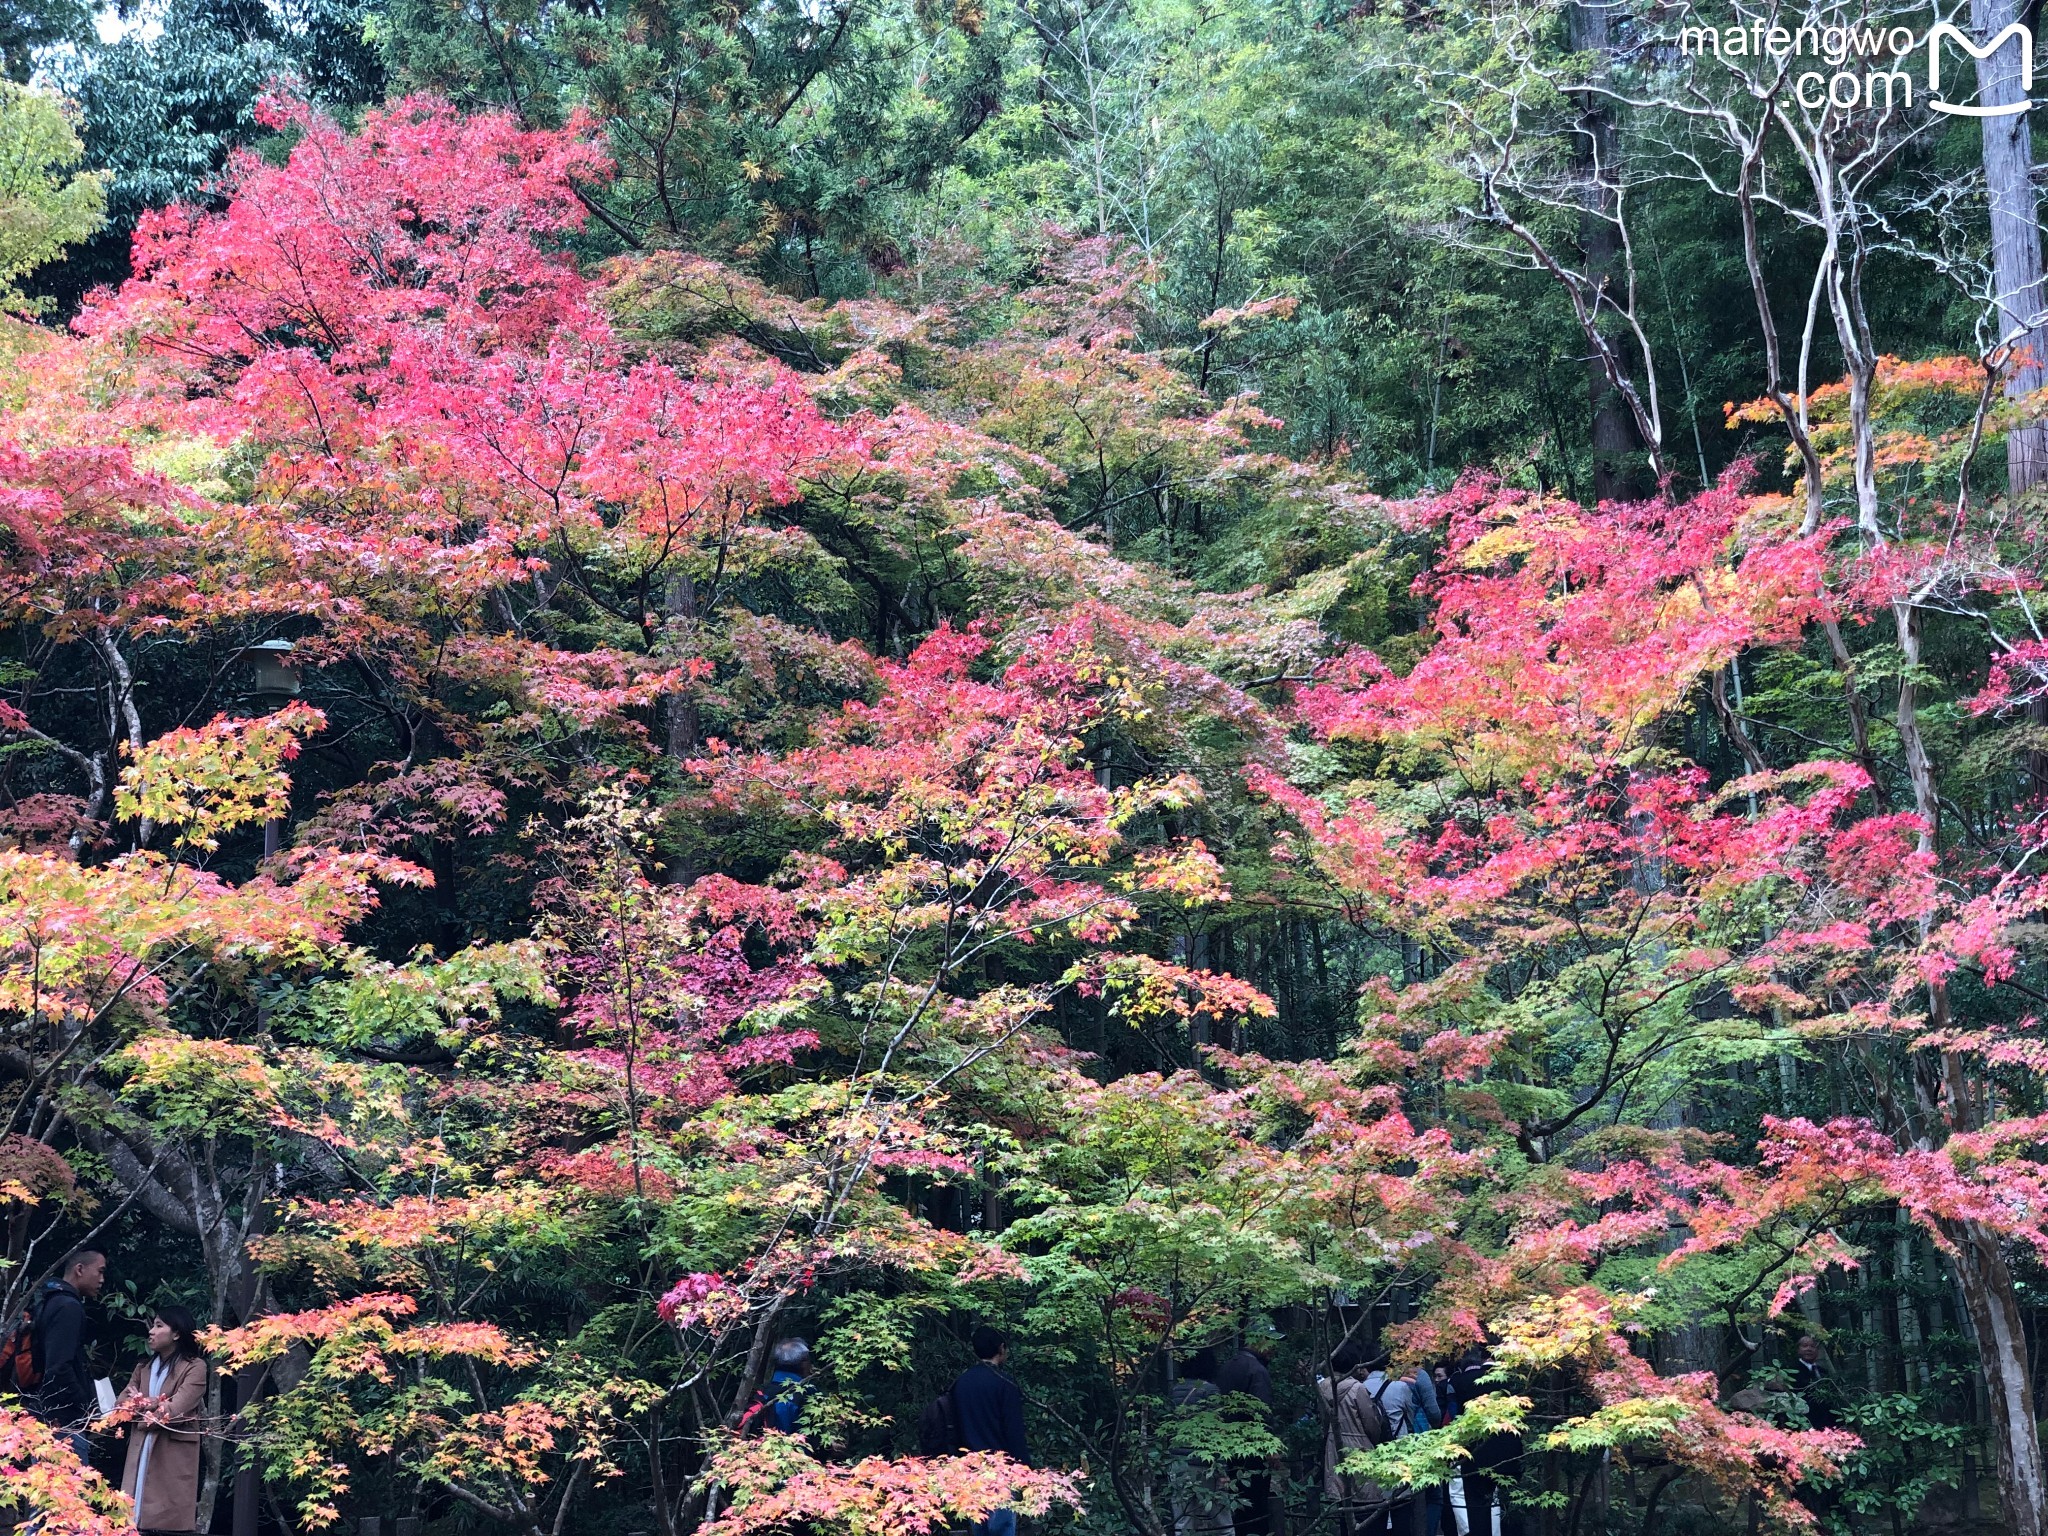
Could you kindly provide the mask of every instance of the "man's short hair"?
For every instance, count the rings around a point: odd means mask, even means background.
[[[94,1259],[104,1260],[106,1256],[103,1251],[90,1247],[82,1247],[72,1251],[63,1261],[59,1271],[60,1275],[67,1276],[77,1268],[88,1263]]]
[[[792,1337],[778,1341],[772,1350],[771,1362],[778,1370],[801,1370],[811,1359],[811,1348],[804,1339]]]
[[[990,1362],[1002,1351],[1006,1343],[1005,1336],[995,1328],[985,1324],[976,1327],[972,1336],[972,1346],[977,1359]]]

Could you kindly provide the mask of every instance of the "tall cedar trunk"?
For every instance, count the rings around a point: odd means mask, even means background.
[[[2034,1407],[2029,1353],[2013,1278],[1995,1234],[1968,1222],[1956,1228],[1958,1280],[1974,1326],[1981,1368],[1989,1393],[2003,1511],[2010,1536],[2048,1536],[2048,1479]],[[1895,625],[1905,667],[1901,678],[1897,722],[1917,812],[1923,820],[1920,848],[1930,853],[1937,845],[1939,804],[1932,766],[1917,719],[1917,672],[1922,660],[1922,615],[1911,602],[1894,603]],[[1950,1131],[1974,1131],[1982,1119],[1980,1099],[1963,1060],[1949,1055],[1943,1061],[1945,1109]],[[1937,1026],[1949,1023],[1949,997],[1945,981],[1930,986],[1930,1015]]]
[[[2013,1279],[1996,1234],[1975,1223],[1960,1224],[1950,1233],[1957,1246],[1956,1268],[1963,1299],[1974,1325],[1989,1400],[1991,1423],[1998,1454],[1998,1475],[2005,1526],[2012,1536],[2044,1536],[2048,1529],[2048,1469],[2044,1469],[2022,1314]]]
[[[2028,780],[2024,793],[2037,797],[2048,796],[2048,694],[2029,701],[2027,708],[2029,738],[2026,756]]]
[[[1602,99],[1587,93],[1580,97],[1575,171],[1584,179],[1587,210],[1580,219],[1580,241],[1586,278],[1597,293],[1606,293],[1619,268],[1622,254],[1610,187],[1620,154],[1613,116]],[[1633,459],[1644,449],[1634,418],[1596,351],[1587,361],[1593,471],[1593,492],[1596,502],[1629,496]],[[1609,11],[1597,0],[1569,8],[1570,48],[1603,59],[1611,49]],[[1599,308],[1594,307],[1594,323],[1599,324]]]
[[[2044,300],[2038,201],[2033,183],[2029,113],[2019,112],[2007,117],[1982,119],[1983,161],[1989,205],[1993,263],[1999,306],[1998,333],[2021,348],[2020,360],[2007,376],[2006,394],[2016,400],[2048,384],[2048,328],[2041,324]],[[2012,429],[2006,440],[2009,489],[2016,496],[2048,481],[2048,423]],[[1976,64],[1980,105],[2009,105],[2026,99],[2020,80],[2021,48],[2012,42]],[[2017,0],[1972,0],[1972,25],[1980,44],[2027,16]],[[2048,741],[2036,739],[2028,748],[2029,793],[2048,794]],[[2029,705],[2029,724],[2048,738],[2048,698]]]
[[[2041,324],[2044,299],[2038,206],[2034,185],[2028,112],[1982,119],[1982,150],[1990,217],[1993,265],[2000,311],[1998,325],[2000,339],[2015,342],[2025,353],[2007,377],[2007,395],[2016,399],[2048,384],[2048,329]],[[2012,105],[2027,100],[2021,83],[2022,47],[2011,41],[1989,58],[1976,61],[1979,104],[1986,106]],[[2006,440],[2010,488],[2015,495],[2048,480],[2048,425],[2037,424],[2012,431]],[[1980,46],[2010,25],[2030,20],[2020,0],[1971,0],[1971,23]]]

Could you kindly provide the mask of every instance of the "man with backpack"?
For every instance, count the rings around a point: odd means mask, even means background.
[[[1031,1464],[1025,1438],[1021,1388],[1000,1369],[1007,1360],[1007,1342],[1002,1334],[986,1324],[975,1328],[971,1343],[978,1362],[958,1378],[949,1394],[960,1447],[968,1451],[998,1452],[1023,1465]],[[978,1528],[988,1536],[1015,1536],[1018,1516],[1013,1508],[994,1509]]]
[[[1381,1364],[1368,1372],[1361,1386],[1384,1414],[1391,1438],[1403,1438],[1412,1432],[1419,1417],[1426,1425],[1426,1411],[1414,1380],[1391,1374],[1383,1358]],[[1368,1533],[1386,1532],[1391,1536],[1424,1536],[1427,1505],[1424,1492],[1405,1491],[1391,1497],[1382,1514],[1362,1527]]]
[[[33,1410],[65,1439],[82,1461],[88,1459],[90,1448],[84,1427],[97,1415],[98,1405],[88,1360],[89,1328],[84,1301],[98,1297],[104,1283],[106,1264],[104,1253],[82,1248],[66,1258],[57,1278],[46,1280],[39,1292],[28,1343],[34,1371],[40,1378],[32,1403]]]

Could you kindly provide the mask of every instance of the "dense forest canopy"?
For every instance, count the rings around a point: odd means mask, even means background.
[[[1036,1529],[1105,1536],[1360,1535],[1359,1486],[1423,1523],[1421,1491],[1498,1474],[1507,1536],[2048,1529],[2040,1417],[2048,1387],[2048,594],[2048,351],[2023,8],[1976,0],[1977,61],[1890,0],[1355,6],[1308,0],[177,0],[98,16],[67,0],[0,2],[0,1301],[11,1319],[73,1248],[107,1253],[95,1359],[123,1380],[159,1307],[188,1306],[207,1328],[199,1530],[313,1533],[404,1515],[436,1535],[932,1536],[1016,1507]],[[116,1411],[86,1468],[26,1404],[0,1397],[0,1512],[79,1536],[127,1530]],[[919,1442],[982,1325],[1006,1334],[1032,1460]],[[1470,1362],[1457,1414],[1367,1450],[1339,1437],[1340,1377],[1377,1359],[1400,1371]],[[1271,1398],[1189,1389],[1242,1347],[1266,1361]],[[764,1407],[793,1338],[812,1358],[793,1425]]]

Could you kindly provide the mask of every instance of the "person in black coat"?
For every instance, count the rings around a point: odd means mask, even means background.
[[[31,1333],[31,1351],[42,1378],[33,1407],[37,1415],[59,1432],[82,1461],[88,1458],[90,1449],[84,1428],[97,1414],[98,1406],[88,1359],[90,1332],[84,1302],[99,1295],[105,1280],[106,1257],[96,1250],[80,1249],[66,1258],[58,1278],[45,1281],[39,1294]]]
[[[1242,1463],[1236,1468],[1234,1527],[1236,1536],[1271,1536],[1272,1465],[1264,1460]],[[1220,1394],[1255,1398],[1270,1410],[1274,1397],[1268,1359],[1246,1344],[1220,1366],[1216,1374],[1216,1386]]]
[[[1216,1382],[1217,1390],[1224,1394],[1239,1394],[1256,1397],[1268,1407],[1272,1406],[1273,1392],[1269,1365],[1266,1359],[1247,1346],[1240,1349],[1218,1368]]]
[[[1000,1369],[1007,1361],[1007,1341],[998,1330],[983,1324],[975,1329],[971,1342],[978,1361],[955,1381],[951,1394],[960,1445],[967,1451],[999,1452],[1022,1465],[1031,1465],[1025,1437],[1021,1388]],[[1015,1509],[995,1509],[977,1528],[989,1536],[1015,1536],[1017,1524]]]
[[[1820,1342],[1810,1333],[1799,1338],[1794,1366],[1793,1387],[1807,1405],[1809,1423],[1813,1429],[1831,1429],[1838,1427],[1839,1419],[1834,1410],[1834,1392],[1830,1373],[1823,1360]]]
[[[1499,1507],[1499,1536],[1520,1536],[1524,1528],[1520,1511],[1507,1503],[1499,1485],[1512,1482],[1519,1475],[1522,1446],[1519,1436],[1504,1432],[1483,1438],[1473,1449],[1473,1455],[1462,1476],[1470,1536],[1493,1536],[1494,1509]],[[1475,1345],[1464,1355],[1450,1375],[1452,1393],[1460,1408],[1495,1389],[1478,1384],[1492,1367],[1491,1357],[1483,1345]]]

